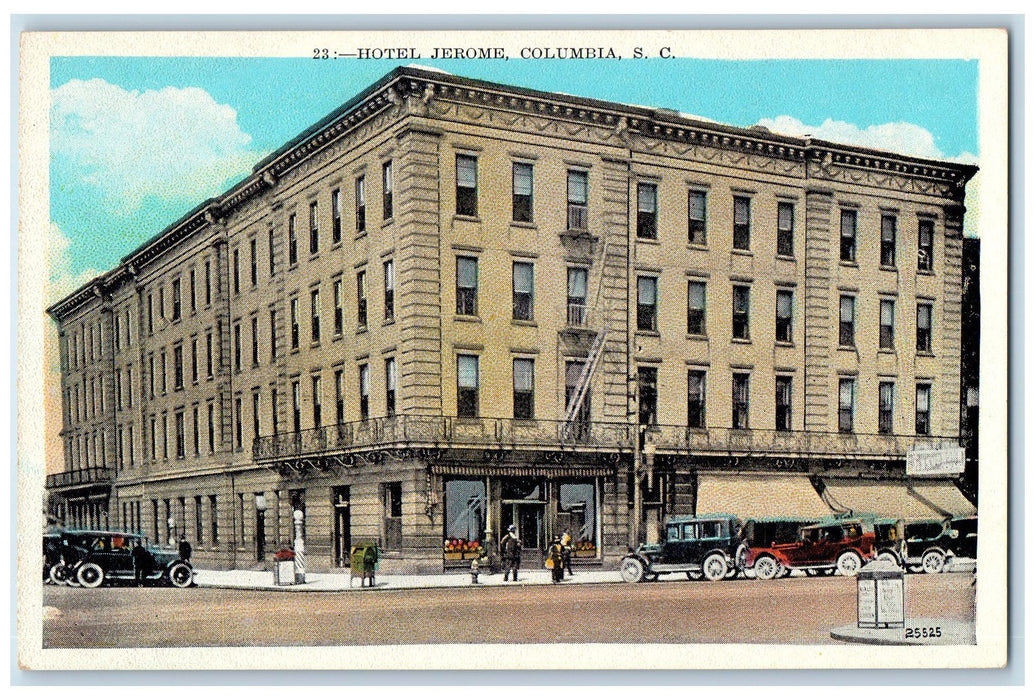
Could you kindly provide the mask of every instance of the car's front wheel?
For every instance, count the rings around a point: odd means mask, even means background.
[[[851,551],[847,551],[838,556],[837,563],[837,572],[843,576],[851,576],[857,574],[862,565],[861,557],[856,553]]]
[[[64,565],[59,563],[52,566],[50,570],[50,576],[51,582],[60,585],[67,585],[68,579],[68,573],[67,569]]]
[[[762,580],[771,580],[777,575],[779,568],[778,562],[772,557],[767,555],[762,555],[756,561],[754,565],[755,578]]]
[[[922,559],[922,568],[925,573],[933,574],[940,573],[944,567],[945,559],[940,551],[932,550],[925,553]]]
[[[97,564],[92,562],[88,562],[80,567],[76,575],[76,579],[80,585],[86,588],[95,588],[100,586],[103,582],[105,577],[103,569]]]
[[[168,579],[173,586],[180,588],[185,588],[191,585],[193,578],[193,572],[187,564],[180,562],[173,565],[168,572]]]
[[[621,575],[624,581],[634,583],[642,581],[644,577],[645,572],[643,563],[638,559],[634,557],[628,557],[622,560],[620,567]]]
[[[717,553],[713,553],[706,557],[702,566],[704,577],[710,581],[717,581],[721,580],[727,575],[729,568],[724,556]]]

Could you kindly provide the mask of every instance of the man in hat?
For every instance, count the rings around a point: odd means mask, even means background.
[[[178,554],[180,559],[189,562],[192,555],[192,547],[185,535],[185,533],[181,533],[179,537],[178,546]]]
[[[504,570],[504,581],[508,581],[512,570],[515,583],[518,579],[518,570],[520,566],[521,550],[521,543],[517,536],[517,529],[515,525],[509,525],[506,535],[502,539],[500,545],[500,552]]]

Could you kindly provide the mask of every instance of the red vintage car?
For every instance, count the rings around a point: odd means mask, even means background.
[[[858,520],[838,520],[817,523],[800,527],[797,538],[789,542],[758,543],[746,552],[745,567],[753,567],[756,578],[766,580],[774,578],[782,566],[790,570],[804,570],[809,573],[853,575],[867,562],[876,557],[874,532]]]

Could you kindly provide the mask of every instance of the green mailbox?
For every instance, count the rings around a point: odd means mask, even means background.
[[[361,587],[366,586],[373,587],[376,568],[378,561],[378,554],[377,545],[373,543],[364,543],[355,545],[351,548],[350,563],[350,588],[355,577],[361,578]]]

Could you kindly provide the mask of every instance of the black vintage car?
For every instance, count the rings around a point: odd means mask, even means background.
[[[939,573],[948,568],[948,563],[954,558],[977,559],[977,516],[971,516],[940,520],[917,521],[906,523],[904,530],[903,553],[904,562],[913,572]]]
[[[620,563],[620,570],[623,580],[632,582],[656,580],[660,574],[684,573],[691,579],[705,578],[714,581],[737,575],[736,554],[741,541],[739,534],[741,527],[741,521],[734,515],[720,514],[695,517],[673,517],[666,522],[664,542],[659,544],[645,544],[625,556]]]
[[[194,572],[190,563],[179,558],[178,550],[164,549],[150,544],[146,537],[137,533],[100,530],[65,530],[60,533],[57,542],[57,562],[51,566],[50,577],[53,582],[95,588],[106,582],[121,580],[132,581],[136,578],[133,550],[140,544],[146,553],[143,558],[148,560],[143,578],[150,583],[168,584],[182,588],[192,585]]]

